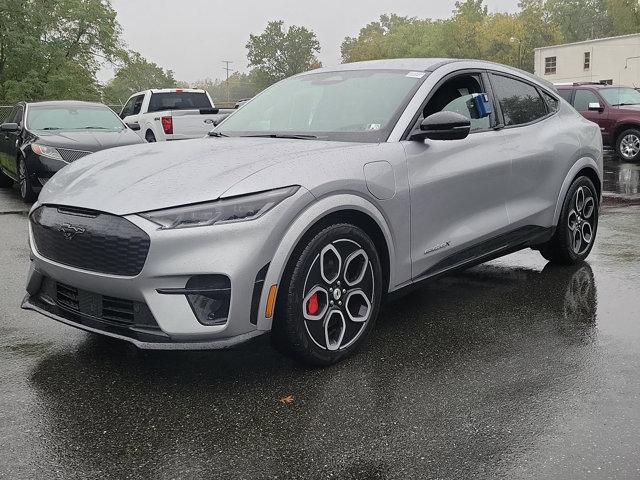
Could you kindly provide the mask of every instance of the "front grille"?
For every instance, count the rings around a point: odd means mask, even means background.
[[[34,211],[31,217],[32,230],[36,249],[40,255],[55,262],[89,271],[124,276],[134,276],[140,273],[146,260],[150,243],[149,236],[142,230],[124,218],[96,211],[74,208],[50,206],[42,206]]]
[[[79,159],[92,153],[93,152],[59,148],[55,148],[61,156],[64,161],[69,162],[73,162]]]
[[[150,329],[155,329],[159,328],[146,303],[102,295],[73,287],[44,277],[39,294],[42,299],[59,307],[65,311],[77,315],[81,315],[91,318],[106,321],[112,324],[124,326],[135,326]]]

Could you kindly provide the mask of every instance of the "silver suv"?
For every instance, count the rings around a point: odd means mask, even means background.
[[[134,146],[91,155],[64,168],[48,182],[30,214],[31,268],[23,306],[75,327],[129,341],[144,349],[202,349],[227,347],[271,331],[275,346],[308,363],[326,365],[339,361],[357,349],[372,330],[384,295],[460,268],[471,266],[527,247],[539,250],[548,261],[569,265],[586,259],[595,241],[602,184],[602,141],[598,126],[586,120],[560,98],[553,86],[524,72],[488,62],[466,60],[404,59],[349,64],[307,72],[280,82],[248,102],[202,140]]]

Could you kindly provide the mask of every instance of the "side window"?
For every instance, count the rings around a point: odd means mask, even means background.
[[[133,109],[136,97],[131,97],[127,102],[123,108],[120,115],[121,118],[124,118],[133,114]]]
[[[15,114],[13,121],[13,123],[17,123],[18,125],[22,126],[23,120],[23,107],[19,106],[16,111]]]
[[[559,100],[553,96],[543,90],[542,91],[542,95],[545,102],[547,106],[549,112],[555,112],[558,110]]]
[[[581,112],[588,111],[589,103],[599,103],[599,99],[592,91],[588,90],[580,89],[581,90],[576,90],[575,94],[574,103],[574,107],[577,111]]]
[[[513,78],[495,74],[491,77],[495,93],[503,114],[505,126],[513,126],[526,124],[547,116],[547,108],[545,103],[535,87],[522,81]]]
[[[450,79],[440,86],[426,105],[423,111],[423,115],[420,120],[440,111],[449,111],[458,113],[470,119],[471,125],[471,131],[485,130],[491,128],[491,122],[490,117],[479,118],[475,110],[473,99],[473,95],[486,92],[483,88],[480,75],[474,74],[464,74]]]
[[[564,89],[566,90],[559,90],[559,95],[565,100],[570,103],[571,103],[571,98],[572,90],[568,90]]]
[[[144,95],[139,95],[132,100],[134,100],[133,111],[132,115],[136,115],[140,113],[144,99]]]

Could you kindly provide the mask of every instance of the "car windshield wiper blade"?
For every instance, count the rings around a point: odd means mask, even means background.
[[[109,130],[111,129],[107,127],[95,126],[85,126],[87,127],[83,127],[83,129],[90,130],[94,129],[99,130]]]
[[[215,137],[227,137],[229,136],[220,132],[214,131],[210,131],[208,134],[208,136]]]
[[[243,137],[252,138],[270,138],[291,139],[299,139],[308,140],[317,139],[318,137],[314,135],[300,134],[282,134],[271,133],[267,134],[261,134],[243,135]]]
[[[622,103],[615,104],[612,106],[622,106],[635,105],[639,105],[639,103],[634,103],[636,102],[630,103],[624,103],[624,102]]]
[[[45,127],[40,130],[46,131],[55,130],[60,130],[63,128],[61,127]]]

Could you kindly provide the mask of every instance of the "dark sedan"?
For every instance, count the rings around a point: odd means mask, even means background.
[[[43,185],[59,170],[71,162],[95,152],[113,147],[144,143],[132,129],[139,126],[128,126],[109,108],[102,104],[73,101],[54,101],[34,103],[19,102],[0,126],[0,187],[11,187],[14,181],[18,182],[21,196],[26,203],[34,201]]]

